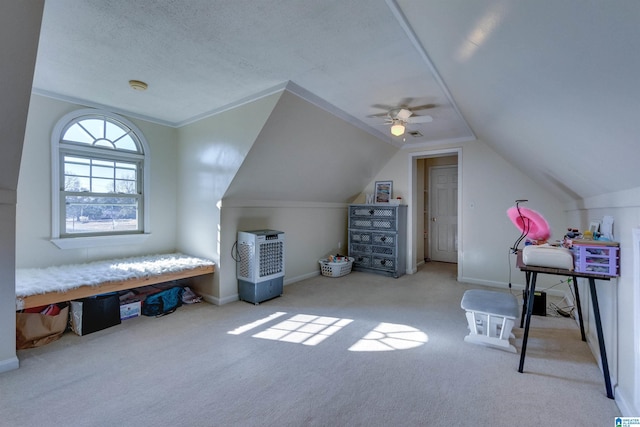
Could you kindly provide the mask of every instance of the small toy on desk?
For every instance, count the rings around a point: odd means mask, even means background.
[[[577,228],[568,228],[567,234],[564,236],[571,239],[575,238],[579,238],[582,236]]]

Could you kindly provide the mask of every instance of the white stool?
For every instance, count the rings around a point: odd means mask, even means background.
[[[461,308],[465,310],[470,333],[463,339],[467,342],[497,347],[517,354],[516,347],[510,344],[509,338],[516,338],[511,332],[515,321],[519,314],[519,307],[516,297],[508,293],[484,290],[469,290],[464,293],[461,303]]]

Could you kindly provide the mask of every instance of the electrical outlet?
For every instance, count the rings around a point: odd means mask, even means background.
[[[341,249],[341,242],[338,242],[338,249]]]

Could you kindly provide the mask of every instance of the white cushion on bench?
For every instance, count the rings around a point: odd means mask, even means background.
[[[215,263],[210,260],[190,256],[179,253],[171,253],[90,262],[81,264],[74,264],[42,268],[16,269],[16,297],[20,298],[32,295],[54,292],[63,292],[86,285],[93,286],[105,283],[154,276],[182,271],[204,266],[211,266]]]

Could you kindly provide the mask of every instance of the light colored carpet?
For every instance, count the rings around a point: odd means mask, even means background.
[[[31,426],[50,424],[73,426],[341,426],[609,426],[620,413],[614,401],[606,398],[602,374],[573,319],[533,316],[524,374],[516,372],[520,355],[463,342],[468,326],[459,302],[465,290],[479,287],[458,283],[455,279],[456,265],[429,262],[418,273],[396,279],[356,272],[341,278],[317,277],[285,287],[283,296],[256,306],[242,301],[219,307],[203,303],[184,307],[163,318],[142,317],[124,321],[122,325],[81,337],[68,332],[59,340],[41,348],[19,351],[20,369],[0,375],[0,426]],[[522,330],[515,327],[516,346],[520,351]]]

